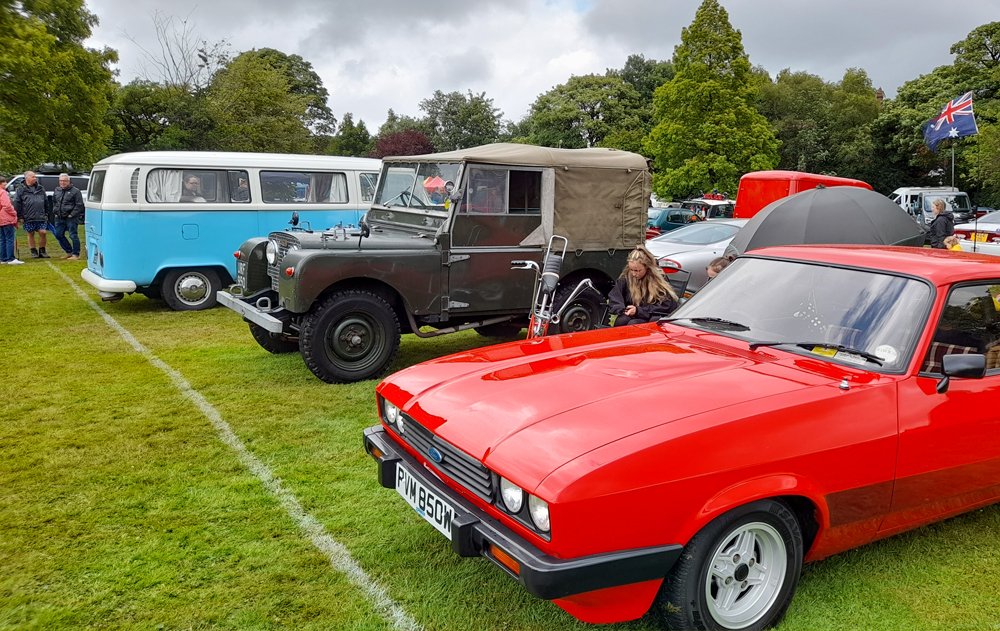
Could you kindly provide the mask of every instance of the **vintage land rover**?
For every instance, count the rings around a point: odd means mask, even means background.
[[[496,144],[444,153],[384,159],[374,202],[358,232],[340,228],[317,230],[301,226],[246,241],[237,253],[237,283],[218,295],[219,302],[244,316],[257,343],[272,353],[299,350],[306,364],[318,378],[330,383],[359,381],[380,376],[397,353],[401,332],[428,337],[474,328],[485,336],[513,336],[526,325],[532,305],[535,275],[513,266],[514,261],[540,261],[551,235],[565,236],[569,243],[554,304],[564,303],[579,282],[588,277],[605,295],[624,267],[629,250],[643,242],[651,180],[646,160],[641,155],[610,149],[555,149],[513,144]],[[555,333],[590,329],[602,315],[601,297],[587,291],[567,304]]]

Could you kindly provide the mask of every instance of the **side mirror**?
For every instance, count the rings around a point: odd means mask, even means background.
[[[986,356],[981,354],[949,354],[942,357],[942,364],[944,377],[938,382],[936,389],[939,394],[947,392],[951,377],[969,379],[982,379],[986,373]]]
[[[297,212],[298,211],[293,211],[290,222],[289,222],[293,227],[298,225],[299,221],[299,216]]]

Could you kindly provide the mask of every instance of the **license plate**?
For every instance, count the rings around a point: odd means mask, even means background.
[[[246,287],[247,263],[244,261],[237,261],[237,283],[242,287]]]
[[[426,487],[401,464],[397,462],[396,471],[396,490],[407,502],[415,510],[427,521],[450,540],[452,535],[451,530],[451,523],[455,515],[456,511],[446,500],[430,489]]]
[[[975,232],[977,233],[972,233],[973,240],[977,242],[987,242],[988,233],[981,233]]]

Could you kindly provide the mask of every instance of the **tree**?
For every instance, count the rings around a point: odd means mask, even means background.
[[[273,48],[264,48],[243,53],[239,56],[255,56],[283,73],[288,80],[289,92],[307,97],[308,102],[304,123],[317,135],[331,135],[336,127],[336,120],[327,103],[329,94],[318,74],[314,71],[312,64],[298,55],[288,55]]]
[[[641,97],[637,90],[617,76],[584,75],[571,77],[568,81],[539,96],[530,110],[528,143],[544,146],[572,148],[607,146],[633,150],[638,149],[645,133]]]
[[[148,50],[144,44],[134,37],[126,35],[143,53],[142,78],[148,82],[197,93],[205,89],[211,82],[216,72],[230,62],[228,39],[224,39],[213,42],[198,37],[195,31],[196,25],[191,19],[191,15],[183,19],[154,10],[150,15],[154,28],[158,52]]]
[[[363,120],[359,120],[358,124],[354,125],[352,113],[348,112],[344,114],[341,124],[336,134],[331,140],[326,153],[330,155],[336,155],[360,157],[365,156],[374,149],[373,140],[367,129]]]
[[[429,138],[421,132],[411,129],[395,132],[391,132],[378,138],[375,144],[375,149],[369,156],[380,159],[389,156],[398,156],[421,155],[433,153],[435,149]]]
[[[496,142],[501,132],[503,112],[493,106],[493,100],[486,97],[485,92],[476,95],[470,91],[465,96],[459,92],[444,93],[437,89],[431,97],[420,102],[420,109],[426,113],[424,121],[429,131],[428,137],[438,151],[447,151],[492,143]]]
[[[139,78],[126,85],[116,87],[108,114],[108,122],[114,132],[108,148],[113,152],[160,150],[209,150],[213,148],[210,138],[215,124],[206,110],[206,98],[182,87],[166,86]]]
[[[387,113],[386,120],[379,129],[377,135],[381,138],[399,132],[411,130],[416,131],[424,135],[425,137],[430,135],[431,129],[427,121],[404,115],[397,115],[391,107]]]
[[[85,48],[83,44],[98,19],[86,10],[81,0],[60,0],[16,2],[0,0],[0,154],[0,169],[10,172],[31,168],[42,162],[69,162],[79,169],[86,169],[106,152],[105,144],[111,133],[105,119],[112,88],[110,64],[117,60],[117,53],[111,49],[97,50]]]
[[[677,46],[673,57],[674,77],[656,90],[654,98],[654,116],[657,124],[645,141],[645,149],[654,161],[654,190],[660,197],[685,195],[702,190],[736,191],[739,177],[746,172],[773,168],[778,162],[778,143],[766,119],[753,108],[757,98],[756,81],[751,72],[751,65],[742,45],[740,32],[732,28],[725,10],[714,0],[704,0],[690,26],[682,30],[681,44]]]
[[[212,135],[213,143],[219,150],[295,153],[310,150],[309,131],[303,123],[310,100],[308,96],[291,92],[287,76],[257,56],[241,55],[225,68],[217,72],[208,91],[207,111],[216,125]]]
[[[671,62],[645,58],[642,54],[632,54],[627,59],[622,69],[608,69],[606,75],[620,78],[625,82],[631,85],[638,92],[644,103],[652,104],[655,90],[674,77],[674,70]]]

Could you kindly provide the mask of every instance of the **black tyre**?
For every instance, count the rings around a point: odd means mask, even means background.
[[[518,338],[525,325],[520,323],[506,323],[501,323],[483,326],[474,328],[480,336],[504,340],[513,340]]]
[[[261,347],[273,354],[280,354],[294,352],[299,350],[298,338],[291,337],[283,334],[274,334],[253,323],[248,323],[252,335]]]
[[[217,292],[222,289],[220,278],[214,270],[206,268],[190,269],[172,270],[167,273],[161,287],[163,298],[172,309],[179,311],[203,310],[217,306]]]
[[[680,558],[666,577],[653,609],[669,629],[723,629],[756,630],[772,627],[782,619],[792,599],[800,577],[804,551],[800,525],[789,507],[783,502],[775,500],[760,500],[735,509],[715,519],[689,541]]]
[[[561,319],[558,325],[549,329],[549,333],[566,333],[586,331],[595,328],[600,322],[604,309],[602,305],[603,299],[595,291],[588,289],[575,298],[562,314]],[[576,287],[576,283],[562,285],[556,290],[553,302],[557,312],[563,304]]]
[[[334,293],[316,304],[302,320],[299,341],[299,349],[306,364],[317,377],[328,383],[345,383],[374,378],[383,373],[398,351],[400,339],[400,327],[395,312],[385,300],[372,292],[360,290],[348,290]]]

